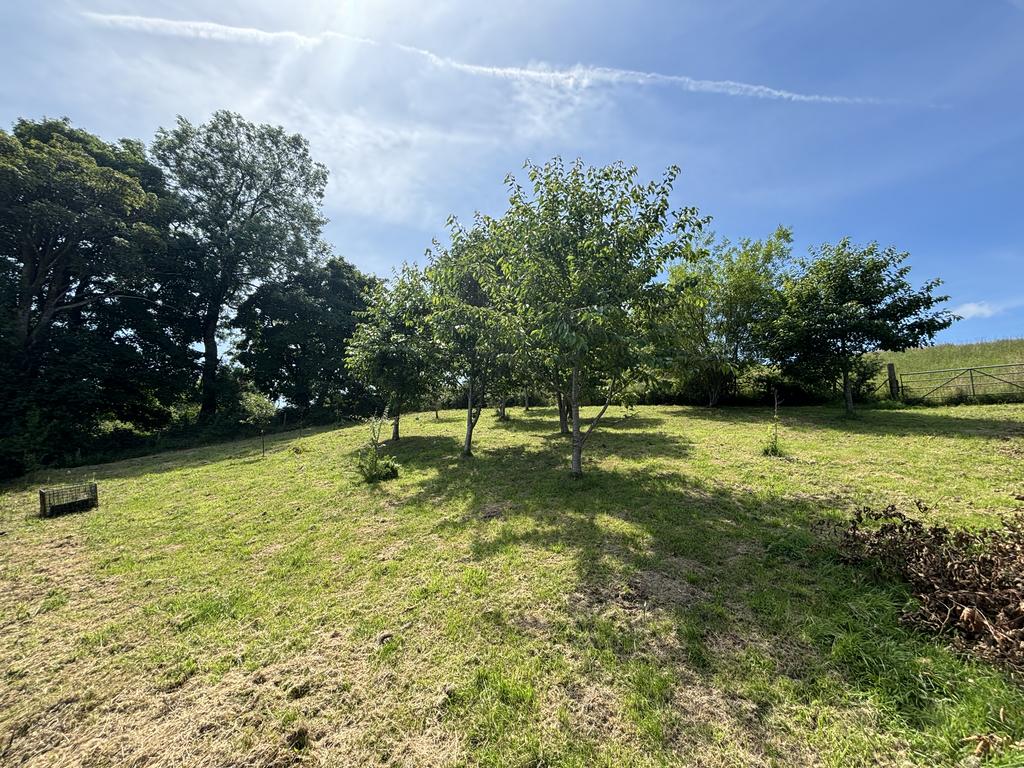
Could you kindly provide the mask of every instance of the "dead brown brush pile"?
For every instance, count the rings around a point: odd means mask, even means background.
[[[982,658],[1004,664],[1019,672],[1024,670],[1024,514],[1005,519],[1000,527],[973,531],[931,526],[909,517],[891,505],[879,512],[866,508],[858,510],[842,536],[841,547],[845,559],[852,562],[867,562],[908,582],[917,598],[917,607],[908,611],[904,617],[907,622],[923,630],[952,637],[953,646]],[[927,512],[926,508],[918,501],[919,512]]]

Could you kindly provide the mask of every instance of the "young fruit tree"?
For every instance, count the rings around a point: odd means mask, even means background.
[[[801,272],[785,281],[781,310],[773,325],[776,356],[784,367],[812,369],[841,378],[846,412],[851,414],[854,408],[851,372],[864,355],[877,351],[899,351],[929,343],[937,333],[951,325],[958,317],[945,310],[935,310],[949,297],[933,294],[942,282],[934,278],[916,290],[907,279],[911,268],[904,263],[910,254],[872,243],[860,248],[847,238],[834,245],[824,244],[813,253],[814,258],[801,264]]]
[[[376,283],[367,298],[367,310],[355,313],[360,320],[347,345],[346,365],[356,379],[385,399],[392,418],[392,441],[400,440],[400,414],[403,406],[416,401],[434,389],[438,369],[429,320],[431,301],[423,273],[414,266],[405,265],[391,281]]]
[[[655,353],[653,339],[664,303],[664,284],[656,280],[669,261],[685,255],[691,242],[706,223],[694,208],[670,209],[670,194],[679,169],[670,167],[660,182],[638,183],[638,169],[618,163],[603,167],[588,167],[578,160],[567,167],[557,158],[543,165],[526,164],[531,188],[526,190],[510,177],[510,205],[505,235],[515,244],[503,258],[513,303],[536,356],[547,361],[549,370],[566,372],[568,409],[572,430],[572,476],[581,476],[583,447],[616,395],[649,367]],[[584,428],[579,409],[593,392],[602,407]]]
[[[299,134],[288,135],[283,128],[249,122],[234,112],[216,111],[208,122],[197,127],[181,116],[173,129],[160,129],[152,146],[153,156],[167,174],[180,200],[184,231],[196,242],[194,272],[202,313],[203,363],[201,417],[212,417],[217,411],[218,330],[227,310],[238,305],[262,281],[278,275],[302,257],[323,250],[320,234],[324,221],[320,211],[328,174],[325,166],[312,160],[307,140]]]
[[[738,377],[754,366],[765,363],[764,328],[776,317],[781,297],[784,271],[790,259],[791,230],[780,226],[771,237],[757,241],[745,238],[734,244],[727,240],[715,241],[710,232],[696,250],[695,258],[678,263],[669,269],[668,284],[671,306],[667,372],[671,373],[679,390],[693,397],[700,397],[712,407],[736,385]]]
[[[495,222],[479,216],[474,226],[467,231],[451,218],[451,244],[449,248],[435,247],[427,273],[431,285],[432,309],[431,322],[439,355],[447,372],[466,393],[466,430],[463,449],[463,456],[471,456],[473,432],[484,407],[487,394],[496,392],[495,386],[503,387],[503,374],[508,368],[507,362],[513,351],[501,302],[503,278],[499,264],[499,238],[494,234]]]

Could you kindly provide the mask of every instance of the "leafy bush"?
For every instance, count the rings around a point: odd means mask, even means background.
[[[375,415],[368,420],[370,431],[370,437],[366,444],[357,452],[356,461],[357,469],[365,482],[373,483],[398,478],[400,466],[393,457],[381,454],[382,443],[380,437],[382,429],[388,418],[387,407],[380,416]]]
[[[781,457],[783,454],[779,438],[779,422],[777,413],[773,418],[766,436],[765,442],[762,448],[762,455],[770,457]]]
[[[905,515],[891,505],[881,511],[859,510],[842,535],[841,548],[847,561],[872,563],[885,573],[896,575],[910,585],[918,602],[917,606],[905,613],[904,619],[915,627],[937,634],[951,635],[953,646],[987,659],[1000,662],[1019,671],[1024,671],[1024,514],[1005,520],[1001,527],[976,531],[954,531],[938,526],[930,527]],[[866,528],[865,523],[882,523],[879,528]],[[927,509],[918,501],[918,509],[923,512]]]

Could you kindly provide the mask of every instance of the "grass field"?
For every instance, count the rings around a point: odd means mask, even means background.
[[[1024,688],[994,667],[963,660],[897,621],[908,594],[838,560],[826,525],[861,504],[926,502],[931,520],[976,527],[1020,507],[1015,495],[1024,493],[1024,405],[862,411],[856,420],[817,407],[783,410],[782,459],[761,456],[769,415],[765,410],[646,407],[595,432],[585,458],[585,479],[569,481],[567,449],[552,411],[515,409],[510,424],[482,417],[473,460],[459,458],[462,413],[405,417],[402,441],[390,449],[403,465],[400,479],[373,488],[358,483],[351,457],[366,435],[363,426],[277,437],[261,458],[258,442],[233,443],[29,478],[0,497],[0,765],[211,765],[766,766],[971,765],[975,736],[996,735],[1003,745],[983,760],[990,765],[1024,765]],[[91,478],[100,481],[102,508],[48,521],[31,518],[40,483]]]
[[[898,372],[906,373],[917,371],[938,370],[995,365],[1024,363],[1024,338],[961,344],[942,344],[924,348],[907,350],[901,353],[880,353],[879,357],[884,363],[895,362]]]

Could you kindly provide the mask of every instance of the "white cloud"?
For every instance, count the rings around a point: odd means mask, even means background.
[[[200,21],[183,21],[154,17],[84,12],[84,16],[98,25],[145,33],[226,42],[257,44],[285,44],[310,49],[333,42],[388,48],[421,58],[436,67],[475,76],[577,91],[600,85],[671,86],[690,92],[807,103],[876,105],[896,102],[875,98],[801,93],[763,85],[727,80],[705,80],[682,75],[583,65],[560,69],[539,65],[524,67],[495,67],[463,62],[422,48],[331,31],[310,35],[289,31],[272,31]]]
[[[315,155],[325,161],[332,172],[326,202],[329,208],[337,208],[353,214],[392,223],[408,223],[423,227],[437,226],[450,212],[441,208],[438,201],[427,193],[430,187],[457,156],[466,157],[493,144],[493,140],[477,134],[438,129],[425,125],[388,122],[356,113],[328,114],[293,100],[285,105],[272,105],[274,117],[289,125],[300,125],[311,144]]]
[[[987,318],[991,317],[999,313],[1002,309],[986,301],[981,301],[977,302],[967,302],[958,306],[953,308],[954,314],[958,315],[964,319]]]
[[[1020,307],[1024,306],[1024,299],[1018,299],[1000,302],[978,301],[966,302],[957,306],[952,309],[953,313],[966,320],[989,318]]]

